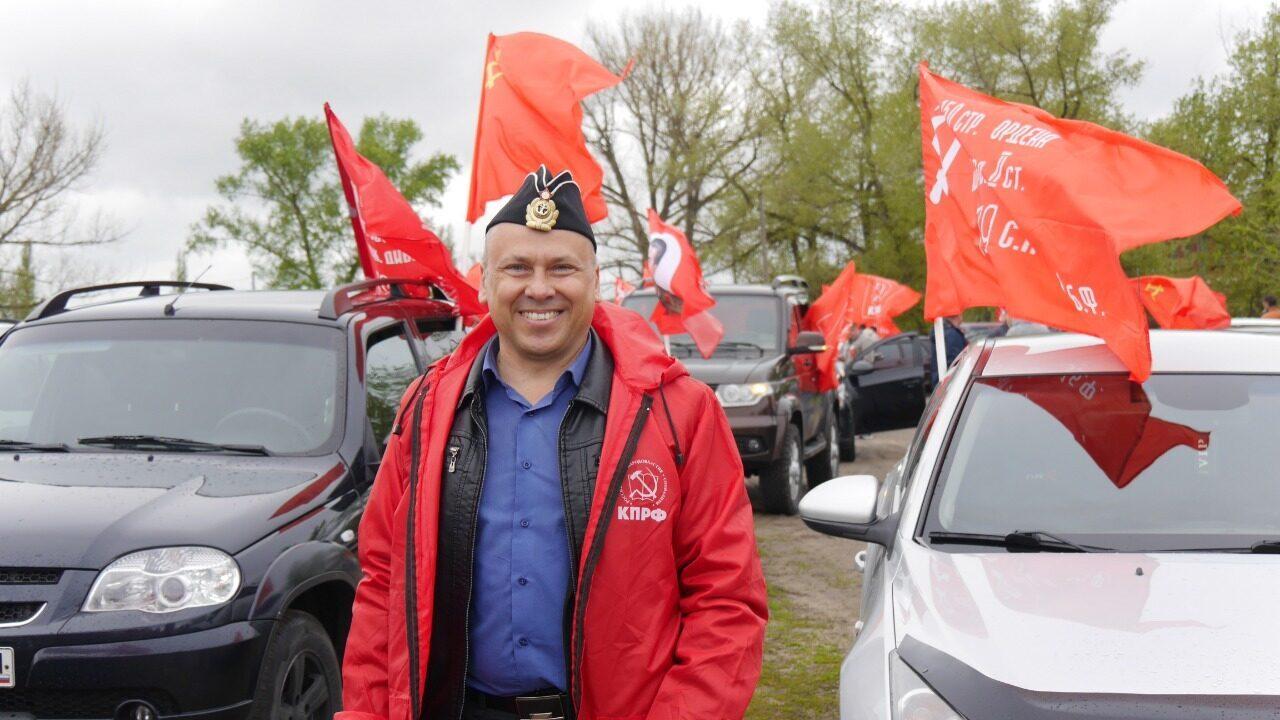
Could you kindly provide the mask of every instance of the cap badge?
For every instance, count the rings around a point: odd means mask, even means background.
[[[527,226],[536,230],[547,231],[553,229],[559,216],[559,212],[551,195],[547,190],[543,190],[540,195],[529,203],[526,208],[525,222]]]

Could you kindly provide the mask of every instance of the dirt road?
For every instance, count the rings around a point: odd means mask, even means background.
[[[771,619],[766,640],[764,672],[747,718],[762,720],[836,720],[838,716],[837,688],[839,665],[853,637],[853,625],[858,616],[861,575],[854,569],[853,557],[864,545],[812,532],[798,517],[764,515],[758,512],[755,517],[757,537],[770,594]],[[842,465],[842,474],[871,474],[881,477],[904,455],[912,430],[901,430],[859,438],[857,461]],[[755,478],[748,478],[748,487],[754,496]]]

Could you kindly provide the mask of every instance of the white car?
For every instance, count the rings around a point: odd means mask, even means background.
[[[1270,333],[1280,333],[1280,319],[1256,318],[1232,318],[1230,324],[1229,329],[1235,331],[1257,332]]]
[[[871,543],[857,559],[865,574],[858,635],[841,668],[841,720],[1140,720],[1280,718],[1280,456],[1280,335],[1221,331],[1153,331],[1154,374],[1145,384],[1132,383],[1122,365],[1097,339],[1071,334],[990,340],[965,352],[931,398],[906,455],[882,483],[872,476],[841,476],[811,490],[800,503],[800,515],[815,530]]]

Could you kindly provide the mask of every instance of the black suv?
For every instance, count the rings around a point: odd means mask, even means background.
[[[670,338],[671,353],[685,364],[691,374],[714,389],[729,420],[746,473],[759,475],[761,499],[765,512],[794,514],[806,489],[834,477],[839,472],[838,429],[836,414],[836,392],[817,392],[813,355],[825,345],[822,334],[800,330],[808,299],[808,286],[799,278],[784,275],[769,285],[725,285],[709,287],[717,305],[710,312],[723,324],[726,334],[710,359],[703,359],[687,334]],[[627,296],[622,305],[649,317],[657,300],[656,292],[647,288]]]
[[[341,707],[340,664],[359,572],[356,530],[402,392],[430,361],[454,348],[459,336],[454,306],[414,281],[369,281],[331,291],[239,292],[217,285],[163,282],[125,283],[67,291],[46,302],[0,340],[0,717],[153,720],[160,718],[328,718]],[[130,292],[130,298],[69,309],[69,300],[98,291]]]

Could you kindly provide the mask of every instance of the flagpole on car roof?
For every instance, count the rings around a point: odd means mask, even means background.
[[[940,380],[946,372],[948,368],[946,357],[944,333],[944,318],[940,316],[934,320],[934,334],[937,369],[937,376]]]

